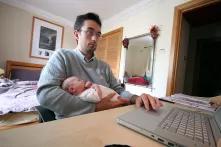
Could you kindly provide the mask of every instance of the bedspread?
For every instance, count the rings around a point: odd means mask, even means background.
[[[37,81],[19,81],[21,82],[16,82],[11,85],[9,89],[5,92],[0,94],[0,115],[3,115],[10,112],[18,112],[31,111],[35,111],[35,109],[34,107],[39,105],[39,101],[38,103],[36,96],[37,86]]]
[[[148,81],[147,81],[142,77],[130,77],[132,78],[128,78],[128,83],[139,85],[148,85],[149,84]]]

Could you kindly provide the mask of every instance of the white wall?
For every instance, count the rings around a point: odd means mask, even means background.
[[[151,93],[156,96],[166,96],[167,76],[168,76],[169,58],[171,42],[172,28],[174,11],[174,7],[189,0],[144,0],[139,3],[135,5],[107,20],[103,20],[103,27],[102,29],[103,33],[108,32],[115,29],[120,27],[124,27],[124,37],[130,37],[149,32],[151,25],[158,25],[161,29],[159,38],[158,38],[156,46],[156,58],[154,76],[153,85],[154,89]],[[29,53],[31,33],[32,16],[36,14],[17,8],[13,7],[0,3],[0,67],[4,67],[5,61],[9,59],[43,64],[47,62],[47,60],[37,59],[29,57]],[[65,26],[64,38],[63,47],[68,48],[73,48],[74,42],[72,39],[72,29],[70,25],[60,24]],[[120,78],[122,79],[124,73],[125,53],[126,53],[124,49],[122,49],[122,53],[120,69]],[[56,19],[48,20],[56,23]],[[44,18],[43,16],[36,15],[39,17]]]
[[[156,46],[156,58],[153,84],[154,90],[150,93],[156,96],[165,96],[166,92],[167,80],[169,64],[169,57],[171,44],[172,32],[173,23],[174,7],[187,1],[188,0],[144,0],[139,3],[128,9],[103,22],[103,33],[108,32],[117,28],[122,27],[124,28],[124,37],[130,37],[149,32],[149,28],[153,25],[158,25],[161,29],[159,38],[158,38]],[[122,79],[124,71],[125,55],[125,51],[126,50],[122,49],[121,65],[119,77]]]
[[[46,18],[43,16],[15,7],[0,2],[0,68],[4,68],[6,60],[13,60],[27,62],[37,63],[41,64],[45,64],[48,60],[32,58],[29,57],[30,44],[32,27],[32,17],[35,16],[48,20],[61,25],[64,26],[63,47],[66,48],[72,48],[75,46],[75,42],[72,38],[72,27],[68,25]]]

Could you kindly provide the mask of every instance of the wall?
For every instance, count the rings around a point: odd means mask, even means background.
[[[169,61],[170,48],[171,44],[172,32],[173,23],[174,7],[187,1],[188,0],[144,0],[139,3],[107,20],[104,21],[103,26],[103,33],[113,30],[120,27],[124,27],[124,37],[130,37],[134,36],[148,32],[150,27],[155,24],[159,26],[161,30],[160,35],[157,41],[156,48],[156,54],[153,84],[153,88],[152,92],[147,92],[153,95],[158,96],[165,96],[166,94],[167,79],[168,75]],[[122,79],[124,73],[125,53],[125,49],[122,49],[121,65],[120,72],[120,78]]]
[[[64,26],[63,47],[66,48],[72,48],[75,46],[75,42],[72,38],[72,27],[68,25],[62,24],[58,22],[44,17],[40,15],[34,14],[31,12],[23,10],[19,8],[8,5],[0,2],[0,56],[0,68],[4,68],[6,59],[7,60],[12,60],[28,62],[43,64],[46,64],[47,60],[41,59],[31,58],[29,57],[30,43],[31,38],[32,22],[32,17],[35,16],[61,25]]]
[[[174,11],[174,7],[189,0],[144,0],[139,3],[118,14],[107,20],[103,20],[103,27],[102,29],[103,33],[108,32],[115,29],[120,27],[124,27],[124,37],[130,37],[134,36],[148,32],[150,27],[155,24],[159,26],[161,30],[160,35],[157,41],[156,48],[156,54],[153,85],[154,90],[150,93],[156,96],[165,96],[166,92],[167,80],[169,64],[169,57],[170,51],[173,20]],[[0,4],[0,67],[4,66],[5,61],[9,59],[29,62],[45,64],[48,60],[37,59],[29,57],[29,53],[31,33],[32,16],[34,15],[39,17],[44,18],[35,14],[1,3]],[[68,48],[72,48],[74,43],[72,39],[72,27],[62,24],[60,24],[65,26],[65,30],[64,37],[63,47]],[[124,66],[126,53],[125,49],[122,49],[121,57],[120,74],[120,78],[123,79],[124,70]],[[46,20],[53,21],[54,20]]]

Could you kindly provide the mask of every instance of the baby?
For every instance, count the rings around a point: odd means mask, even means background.
[[[83,100],[85,101],[97,103],[98,102],[102,99],[101,98],[105,97],[110,94],[112,93],[116,93],[115,94],[111,100],[112,101],[118,101],[118,99],[119,95],[113,90],[109,88],[105,87],[104,86],[95,84],[89,81],[86,81],[82,80],[75,76],[73,76],[64,80],[64,81],[62,84],[62,89],[68,92],[73,95],[78,96]]]

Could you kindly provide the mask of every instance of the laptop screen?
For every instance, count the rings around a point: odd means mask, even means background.
[[[220,130],[221,130],[221,106],[220,108],[216,110],[215,115],[215,119],[218,125]]]

